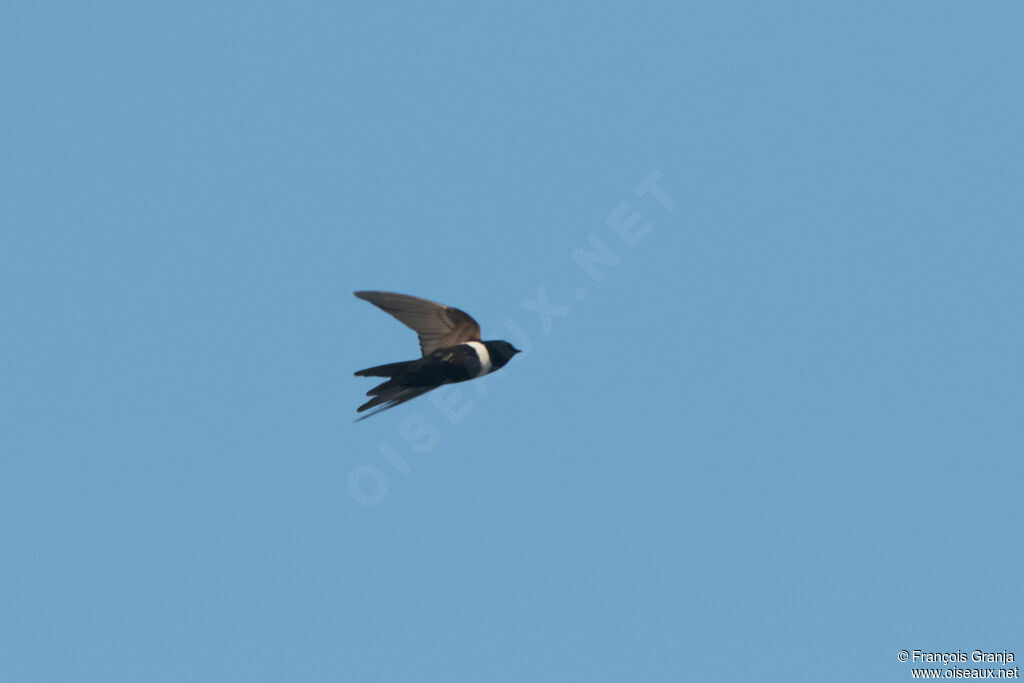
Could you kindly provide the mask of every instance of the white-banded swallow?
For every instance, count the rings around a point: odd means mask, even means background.
[[[479,325],[471,316],[461,310],[431,301],[402,294],[374,291],[356,291],[355,296],[370,302],[390,314],[418,334],[422,357],[415,360],[385,364],[355,372],[355,376],[388,377],[386,381],[369,390],[366,395],[374,397],[357,409],[362,412],[375,407],[379,409],[357,419],[362,419],[415,398],[447,383],[461,382],[480,377],[500,369],[519,351],[506,341],[481,341]]]

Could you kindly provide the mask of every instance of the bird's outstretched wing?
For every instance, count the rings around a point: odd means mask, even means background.
[[[374,291],[356,291],[355,296],[370,302],[393,316],[418,334],[422,355],[426,356],[435,349],[480,340],[480,328],[476,321],[468,314],[458,309],[427,300],[402,294]]]

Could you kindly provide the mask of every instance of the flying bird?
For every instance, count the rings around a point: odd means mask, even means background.
[[[415,360],[385,364],[355,372],[355,376],[384,377],[389,379],[366,392],[372,398],[357,409],[360,413],[372,408],[378,409],[357,419],[361,420],[424,394],[444,384],[465,381],[483,376],[502,368],[519,350],[504,340],[481,341],[479,324],[469,315],[458,309],[424,299],[401,294],[375,291],[356,291],[355,296],[371,303],[385,311],[416,332],[419,338],[422,357]]]

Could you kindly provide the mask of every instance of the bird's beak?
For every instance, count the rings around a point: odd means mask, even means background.
[[[516,354],[521,353],[521,350],[517,349],[514,347],[512,347],[512,349],[515,355]]]

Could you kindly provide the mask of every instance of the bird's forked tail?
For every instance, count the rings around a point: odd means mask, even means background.
[[[403,370],[416,361],[404,361],[377,366],[354,372],[355,376],[385,377],[389,378],[393,378],[402,373]]]

